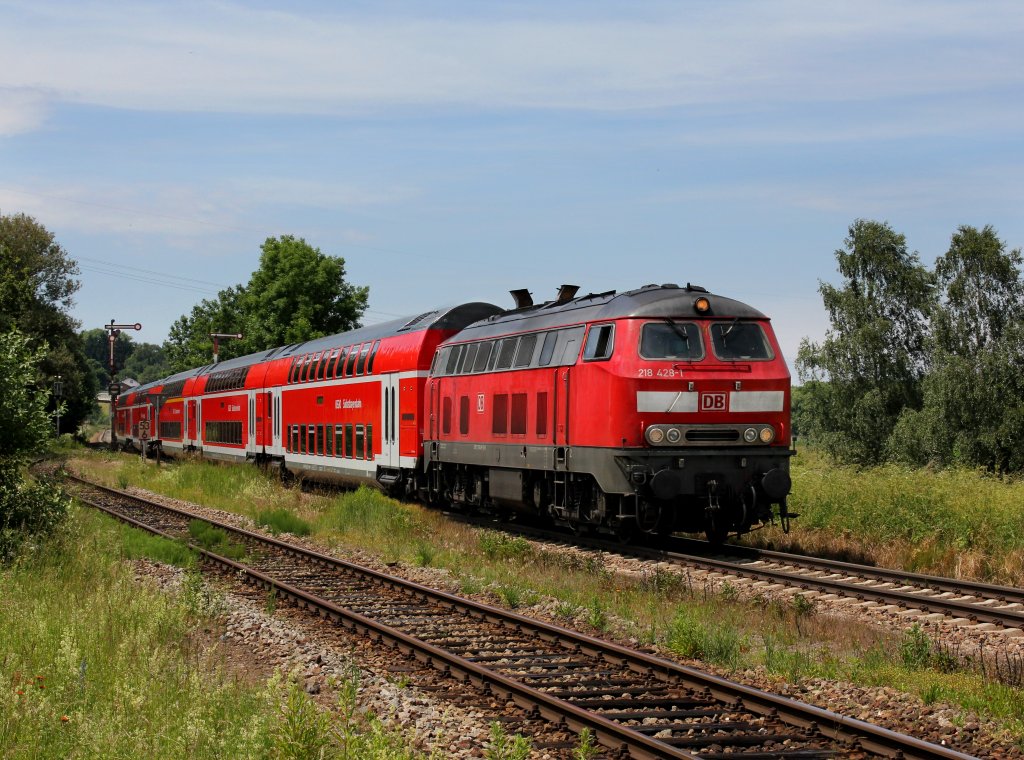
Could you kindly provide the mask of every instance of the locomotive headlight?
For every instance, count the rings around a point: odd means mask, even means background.
[[[666,438],[669,443],[673,444],[677,444],[681,439],[681,435],[680,431],[676,428],[669,428],[666,433]]]
[[[647,430],[647,437],[649,442],[653,444],[659,444],[664,440],[665,436],[663,429],[656,427],[652,427]]]
[[[759,435],[761,442],[767,444],[771,443],[774,440],[775,434],[773,427],[767,426],[762,428]]]
[[[750,443],[754,443],[758,438],[758,431],[754,428],[748,428],[744,431],[743,435],[745,442]]]
[[[710,303],[708,298],[702,296],[697,298],[694,302],[694,307],[697,312],[701,314],[707,313],[710,309]]]

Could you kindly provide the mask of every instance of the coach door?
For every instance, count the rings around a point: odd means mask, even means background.
[[[269,399],[269,414],[271,419],[270,432],[270,442],[269,453],[275,455],[279,455],[284,453],[282,442],[281,403],[281,388],[274,388],[267,395]]]
[[[399,382],[398,375],[394,373],[381,376],[382,410],[382,427],[380,435],[381,445],[381,456],[377,463],[384,467],[399,468],[399,428],[398,424],[399,414]]]
[[[195,445],[197,434],[197,415],[196,411],[197,403],[195,399],[189,399],[187,402],[186,425],[186,431],[184,443],[185,446]]]

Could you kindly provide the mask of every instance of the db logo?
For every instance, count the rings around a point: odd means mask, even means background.
[[[711,393],[700,393],[700,411],[726,411],[726,393],[722,392],[715,392]]]

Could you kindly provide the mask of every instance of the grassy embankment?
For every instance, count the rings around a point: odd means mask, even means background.
[[[65,534],[26,560],[0,570],[0,758],[79,757],[295,758],[320,756],[358,758],[413,758],[405,737],[384,730],[378,722],[360,719],[355,710],[356,680],[340,684],[338,709],[328,714],[318,709],[300,687],[285,676],[254,684],[238,680],[218,665],[218,652],[197,639],[216,613],[218,602],[190,570],[178,595],[163,594],[151,585],[140,585],[123,559],[143,556],[191,569],[195,559],[188,548],[123,526],[92,511],[75,508]]]
[[[556,599],[556,615],[604,631],[612,627],[645,643],[660,643],[682,655],[733,670],[761,666],[780,680],[792,681],[820,677],[868,686],[886,685],[917,695],[929,703],[946,702],[980,714],[998,719],[1018,741],[1024,742],[1024,691],[988,681],[974,672],[950,672],[950,663],[919,630],[899,636],[855,624],[836,626],[805,601],[742,603],[730,587],[716,594],[675,575],[655,572],[632,580],[609,572],[598,559],[581,561],[535,548],[524,540],[455,524],[436,512],[391,500],[365,488],[352,493],[302,493],[299,488],[284,489],[254,468],[191,462],[158,468],[135,459],[92,454],[79,464],[92,477],[120,486],[133,484],[170,496],[249,515],[272,529],[312,535],[329,546],[363,548],[386,560],[447,569],[466,594],[487,590],[509,607],[526,607],[546,596]],[[918,569],[942,573],[943,564],[928,565],[924,560],[957,555],[956,541],[972,535],[972,552],[992,551],[992,558],[976,567],[1001,567],[1000,558],[1024,547],[1011,506],[1023,485],[995,482],[967,473],[908,473],[894,470],[860,471],[834,466],[822,457],[803,453],[794,463],[794,509],[804,515],[788,540],[808,550],[836,550],[880,561],[888,557],[913,557]],[[959,513],[951,523],[904,513],[919,510],[938,515]],[[782,532],[758,534],[781,543]],[[890,546],[905,546],[905,554],[894,553]],[[980,494],[977,504],[966,497]]]
[[[964,469],[933,471],[890,465],[863,469],[835,464],[818,451],[804,449],[793,460],[793,495],[790,501],[792,511],[802,514],[789,537],[776,528],[752,534],[747,541],[756,545],[771,544],[780,549],[871,562],[884,566],[951,577],[961,577],[1020,587],[1024,582],[1024,480],[1000,478]]]

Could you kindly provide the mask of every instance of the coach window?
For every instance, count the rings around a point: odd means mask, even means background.
[[[366,366],[366,362],[370,351],[371,345],[370,341],[363,344],[359,357],[357,367],[357,375],[363,375]]]
[[[366,429],[365,454],[365,459],[371,460],[374,458],[373,445],[373,428],[372,424],[367,424]]]
[[[493,408],[492,431],[494,435],[506,435],[508,428],[508,394],[497,394],[493,396],[492,410]]]
[[[473,369],[474,372],[481,372],[485,370],[492,351],[494,340],[481,343],[478,350]]]
[[[353,455],[353,425],[350,423],[345,425],[345,452],[344,456],[351,459]]]
[[[525,436],[527,431],[527,393],[514,393],[511,397],[511,421],[510,432],[512,435]]]
[[[299,357],[292,358],[291,364],[289,370],[288,379],[288,383],[294,383],[296,379]]]
[[[334,378],[341,378],[344,374],[344,369],[347,355],[348,347],[342,347],[340,350],[333,373]]]
[[[374,361],[381,342],[380,340],[374,342],[368,359],[367,370],[366,369],[367,374],[372,374],[373,370]]]
[[[354,373],[355,365],[359,352],[359,345],[353,345],[350,349],[347,363],[345,371],[345,376],[352,376]]]
[[[355,427],[355,459],[363,459],[364,457],[365,429],[363,424],[357,424]]]
[[[518,337],[504,338],[500,344],[498,352],[498,359],[494,369],[507,369],[511,367],[518,342]]]
[[[316,455],[324,455],[325,432],[323,425],[317,425],[316,432]]]
[[[469,426],[470,410],[469,397],[464,395],[460,397],[459,426],[459,431],[461,435],[466,436],[469,432]]]
[[[334,427],[331,425],[326,425],[326,441],[325,456],[334,456]]]
[[[302,367],[300,373],[300,382],[306,382],[308,378],[308,374],[313,357],[313,354],[308,354],[303,357],[303,362]]]
[[[550,331],[545,336],[538,362],[539,366],[546,366],[550,365],[554,354],[555,347],[558,341],[559,331]]]
[[[333,450],[333,456],[338,457],[344,457],[344,425],[335,425],[334,430],[335,447]]]
[[[614,345],[614,326],[610,324],[591,326],[588,335],[584,349],[583,357],[585,361],[593,361],[606,360],[611,357]]]
[[[537,334],[532,334],[528,335],[524,335],[520,340],[519,346],[517,350],[513,366],[517,368],[528,367],[532,362],[533,356],[537,341]]]
[[[722,360],[748,360],[761,361],[773,359],[773,353],[759,324],[751,322],[743,323],[734,320],[730,322],[720,322],[712,323],[709,328],[715,355]]]
[[[442,427],[442,431],[444,435],[448,435],[451,433],[452,413],[452,399],[446,396],[443,400]]]
[[[334,368],[336,364],[336,361],[339,350],[338,348],[332,349],[326,362],[325,368],[323,373],[324,379],[333,379]]]
[[[309,425],[307,429],[308,441],[308,446],[307,453],[312,455],[316,453],[316,425]]]
[[[306,454],[307,440],[306,431],[305,426],[300,426],[300,429],[298,435],[299,440],[298,453],[302,454]]]

